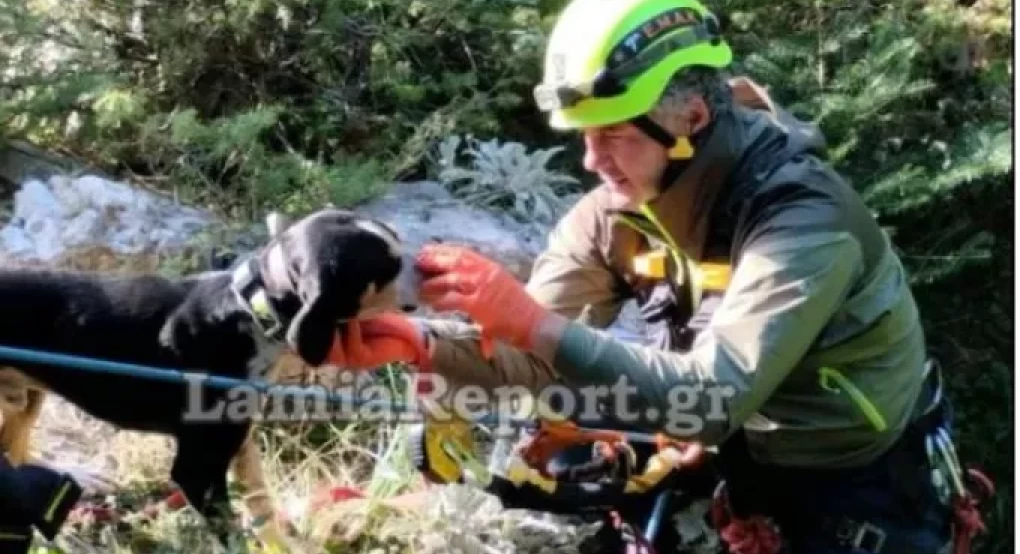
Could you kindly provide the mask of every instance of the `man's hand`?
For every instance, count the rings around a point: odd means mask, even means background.
[[[487,357],[491,354],[489,340],[498,339],[522,350],[533,350],[535,333],[550,313],[536,302],[515,277],[495,262],[467,248],[440,244],[431,244],[423,247],[415,263],[424,276],[420,294],[421,298],[437,310],[464,312],[483,328],[482,352]]]
[[[388,363],[401,362],[417,365],[421,371],[430,371],[429,356],[422,332],[407,317],[394,313],[386,313],[381,315],[361,320],[350,320],[342,331],[337,333],[332,347],[326,360],[327,364],[349,369],[373,369]]]

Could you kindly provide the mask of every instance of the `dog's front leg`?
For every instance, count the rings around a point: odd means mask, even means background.
[[[231,472],[240,486],[245,508],[251,518],[256,521],[262,520],[266,521],[274,515],[273,502],[266,482],[259,448],[255,441],[254,432],[251,432],[231,462]]]
[[[233,512],[229,502],[227,475],[233,456],[245,439],[245,426],[221,426],[217,425],[198,428],[177,436],[177,451],[171,470],[170,476],[189,502],[205,519],[214,533],[224,546],[230,546],[231,532],[236,529]]]
[[[232,461],[231,471],[240,486],[244,505],[256,538],[273,551],[294,552],[293,545],[287,537],[292,531],[289,521],[277,512],[273,497],[266,482],[262,457],[253,429]]]

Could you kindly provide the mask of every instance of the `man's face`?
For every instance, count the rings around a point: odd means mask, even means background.
[[[623,123],[609,126],[586,129],[583,133],[586,151],[584,158],[584,165],[587,170],[597,174],[613,191],[625,198],[630,204],[638,205],[654,198],[657,193],[659,178],[669,161],[666,149],[631,123]]]

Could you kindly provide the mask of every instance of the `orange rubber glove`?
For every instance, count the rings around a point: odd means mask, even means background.
[[[404,316],[394,313],[386,313],[369,318],[348,321],[343,332],[336,333],[335,339],[325,363],[348,369],[373,369],[388,363],[403,362],[418,366],[421,371],[431,371],[430,358],[424,335],[417,326]]]
[[[422,247],[415,264],[424,275],[419,297],[438,311],[462,311],[482,327],[482,352],[488,359],[492,352],[491,340],[498,339],[521,350],[532,350],[533,332],[549,313],[527,293],[523,284],[497,263],[468,248],[442,244],[429,244]]]

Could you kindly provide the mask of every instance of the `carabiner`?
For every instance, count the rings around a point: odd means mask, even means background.
[[[935,438],[930,434],[925,436],[925,448],[929,463],[931,466],[931,474],[932,484],[940,500],[943,504],[948,506],[951,501],[952,490],[943,469],[946,464],[940,460],[934,444]]]
[[[958,495],[962,497],[966,496],[967,492],[963,480],[962,470],[959,464],[954,447],[948,434],[943,427],[939,427],[936,431],[935,441],[944,458],[952,478],[952,482]]]

